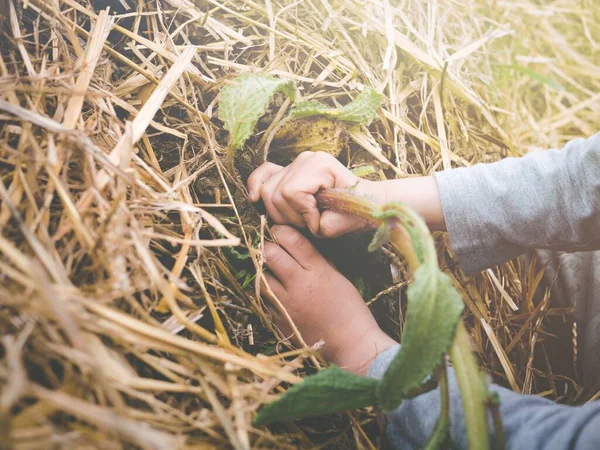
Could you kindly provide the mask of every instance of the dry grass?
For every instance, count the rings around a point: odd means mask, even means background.
[[[524,153],[533,149],[559,146],[569,139],[596,133],[600,108],[600,6],[597,1],[377,0],[152,1],[6,0],[1,6],[0,96],[0,333],[3,337],[0,370],[0,446],[21,449],[56,447],[99,448],[311,448],[317,446],[372,448],[380,445],[379,425],[368,411],[262,429],[250,426],[256,408],[319,361],[308,351],[291,352],[279,343],[254,286],[253,275],[261,270],[260,242],[268,232],[265,220],[247,204],[241,181],[224,169],[224,134],[216,117],[216,95],[222,86],[239,73],[260,70],[297,80],[304,96],[342,105],[364,85],[373,85],[388,98],[373,126],[351,135],[352,161],[378,160],[388,177],[418,175]],[[519,391],[574,401],[579,384],[555,372],[548,355],[558,340],[546,329],[551,318],[570,324],[571,312],[554,308],[539,290],[537,272],[518,261],[467,280],[441,245],[439,252],[465,298],[475,349],[496,380]],[[402,317],[398,291],[389,288],[373,301],[395,313],[398,334]],[[250,144],[246,166],[253,164],[262,135]],[[116,16],[102,12],[109,2]]]

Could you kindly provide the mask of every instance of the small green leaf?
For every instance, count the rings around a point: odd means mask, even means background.
[[[295,385],[275,401],[263,407],[253,423],[258,426],[277,421],[283,421],[317,415],[321,415],[375,405],[377,397],[376,392],[379,381],[375,379],[355,375],[342,370],[335,366],[320,371],[315,375],[305,378],[303,382]]]
[[[429,231],[421,229],[414,224],[410,217],[405,217],[404,208],[401,204],[393,202],[392,203],[388,203],[375,210],[372,215],[374,219],[384,220],[397,218],[404,222],[404,227],[410,238],[415,254],[417,257],[420,264],[424,263],[426,258],[424,244],[424,240],[431,239]],[[385,245],[386,241],[382,241]],[[375,245],[374,241],[371,245]]]
[[[389,241],[388,225],[386,221],[379,226],[374,235],[368,247],[368,252],[373,252],[386,245]]]
[[[377,110],[384,100],[384,96],[376,91],[372,88],[367,88],[352,102],[339,109],[339,120],[348,123],[368,126],[376,116]]]
[[[375,167],[371,165],[362,165],[351,169],[352,174],[360,178],[364,178],[371,175],[375,173],[376,171]]]
[[[408,395],[409,391],[421,385],[426,377],[432,374],[452,344],[455,331],[463,309],[462,299],[454,287],[449,277],[430,265],[422,265],[415,271],[414,278],[407,291],[408,299],[408,310],[406,327],[402,337],[402,345],[400,351],[388,368],[378,388],[378,405],[385,410],[395,409]]]
[[[260,117],[265,111],[272,96],[278,92],[282,92],[294,101],[296,94],[296,88],[293,81],[281,79],[265,74],[247,74],[237,78],[229,85],[222,89],[220,96],[219,109],[219,116],[224,123],[224,128],[230,132],[230,147],[234,150],[241,148],[253,132]]]
[[[377,110],[383,101],[384,96],[372,88],[367,88],[359,94],[355,100],[344,106],[339,108],[330,108],[323,104],[316,101],[307,101],[298,103],[290,112],[290,117],[295,118],[302,118],[314,116],[324,116],[333,119],[337,119],[344,123],[351,125],[369,125],[377,115]]]
[[[334,118],[335,113],[332,113],[338,109],[329,107],[317,101],[310,100],[308,101],[303,101],[298,103],[291,109],[290,113],[290,117],[297,119],[322,115],[332,118]]]

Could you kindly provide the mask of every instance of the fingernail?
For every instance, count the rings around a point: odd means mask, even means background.
[[[255,198],[255,194],[253,190],[249,190],[248,195],[251,202],[255,202],[256,201]]]

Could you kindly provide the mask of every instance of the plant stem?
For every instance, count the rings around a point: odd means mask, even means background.
[[[353,215],[362,218],[374,227],[387,225],[390,243],[396,252],[405,258],[412,274],[422,264],[431,265],[434,270],[439,271],[434,243],[428,228],[419,215],[402,204],[396,203],[380,206],[367,198],[353,193],[347,190],[332,190],[319,191],[315,196],[320,208]],[[457,326],[453,343],[450,352],[463,402],[463,406],[467,431],[468,448],[477,449],[490,449],[490,437],[487,418],[487,407],[488,395],[487,386],[479,370],[478,365],[471,350],[469,337],[461,320]],[[449,409],[446,371],[439,376],[440,388],[442,395],[442,419],[445,407]],[[444,426],[443,421],[438,426]]]
[[[443,448],[444,443],[448,442],[450,425],[450,410],[449,391],[447,369],[445,359],[440,367],[436,372],[436,375],[439,383],[441,400],[441,405],[440,414],[434,430],[424,450],[432,450],[440,448]]]
[[[431,391],[438,387],[438,381],[436,378],[432,377],[419,386],[415,388],[409,390],[406,395],[406,399],[411,399],[418,396]]]
[[[463,323],[459,321],[450,353],[462,399],[467,432],[468,448],[475,449],[490,449],[490,434],[488,428],[486,399],[488,394],[486,385],[471,349],[469,337]]]
[[[410,272],[413,273],[419,265],[419,260],[411,243],[411,239],[403,225],[401,215],[406,212],[408,216],[412,212],[399,203],[381,206],[366,196],[356,194],[344,189],[330,189],[319,191],[315,196],[319,208],[334,211],[342,214],[351,215],[362,219],[374,228],[380,228],[387,220],[388,226],[390,243],[397,253],[406,259]],[[378,212],[380,213],[386,211],[398,216],[376,217]],[[423,221],[415,214],[416,218],[429,233]],[[435,250],[431,240],[431,249]]]
[[[497,392],[490,392],[488,389],[488,400],[487,405],[489,410],[491,414],[494,425],[494,450],[503,450],[505,447],[505,439],[501,413],[500,414],[499,403],[500,401]]]
[[[235,176],[235,168],[234,164],[235,156],[235,149],[231,146],[230,145],[227,149],[227,160],[226,162],[227,166],[227,170],[230,172],[231,176]]]

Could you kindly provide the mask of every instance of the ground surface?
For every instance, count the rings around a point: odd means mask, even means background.
[[[297,351],[281,342],[256,291],[254,278],[261,265],[260,240],[269,238],[268,221],[247,200],[243,181],[262,160],[268,134],[290,105],[278,97],[236,160],[234,174],[225,166],[228,135],[217,117],[219,90],[242,72],[262,71],[295,81],[303,97],[336,106],[346,104],[368,85],[383,93],[386,99],[370,128],[345,129],[317,126],[318,144],[341,149],[340,159],[350,167],[371,165],[377,178],[414,176],[562,145],[567,140],[596,133],[600,108],[600,5],[594,0],[517,1],[325,0],[276,1],[160,0],[156,1],[10,0],[0,3],[0,297],[0,446],[79,448],[315,448],[371,448],[381,446],[380,422],[371,410],[256,429],[250,425],[256,410],[288,384],[313,371],[318,361],[305,349]],[[517,390],[574,403],[578,396],[571,311],[556,309],[537,287],[537,273],[520,260],[466,279],[447,249],[445,236],[438,236],[440,263],[460,288],[475,351],[496,381]],[[385,253],[367,254],[368,236],[352,236],[318,245],[359,288],[387,333],[399,339],[403,318],[403,274]],[[297,136],[289,129],[273,142],[273,158],[277,149],[296,152],[314,144],[313,134]],[[197,48],[189,64],[185,58],[188,47]]]

